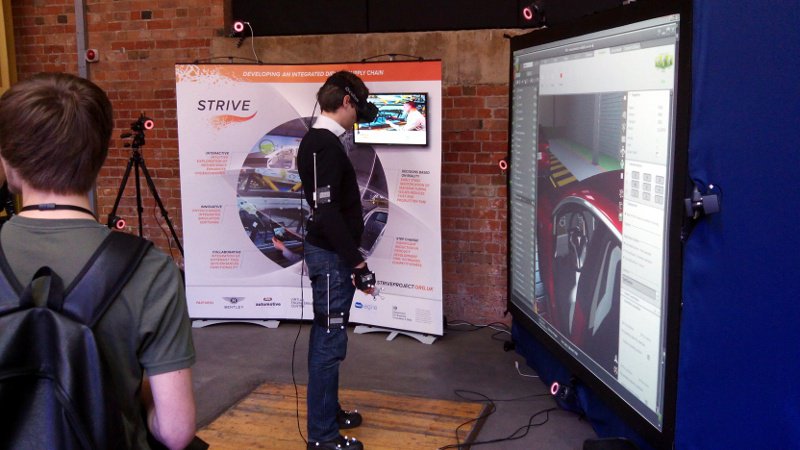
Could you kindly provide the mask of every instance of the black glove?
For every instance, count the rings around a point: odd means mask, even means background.
[[[375,287],[376,281],[375,273],[369,270],[368,266],[365,263],[364,267],[354,269],[352,275],[356,288],[362,291],[366,291]]]

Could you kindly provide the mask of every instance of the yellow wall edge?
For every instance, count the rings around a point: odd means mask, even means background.
[[[0,94],[6,91],[16,80],[16,62],[14,46],[13,20],[12,15],[11,0],[2,0],[2,9],[0,9],[0,25],[2,29],[0,33]]]

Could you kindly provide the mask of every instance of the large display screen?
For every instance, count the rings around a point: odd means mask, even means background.
[[[363,144],[386,145],[401,145],[424,146],[428,144],[427,139],[428,95],[424,93],[378,93],[369,95],[367,100],[378,108],[378,114],[375,120],[370,123],[355,124],[354,139],[356,143]]]
[[[669,383],[676,356],[669,342],[677,337],[670,330],[677,321],[675,300],[679,295],[679,250],[680,194],[684,185],[688,106],[678,88],[688,93],[688,48],[680,42],[688,36],[688,10],[680,8],[687,2],[666,2],[654,10],[634,5],[609,11],[564,30],[537,31],[512,40],[509,203],[509,301],[512,312],[590,384],[595,386],[651,434],[661,435],[671,425],[675,383]]]

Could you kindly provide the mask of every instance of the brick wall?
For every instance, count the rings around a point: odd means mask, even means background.
[[[143,113],[158,119],[156,129],[147,132],[142,155],[161,199],[180,236],[180,192],[175,95],[174,63],[209,57],[211,38],[223,33],[223,8],[221,2],[194,0],[124,1],[88,1],[85,20],[87,27],[87,47],[99,50],[100,62],[89,65],[89,78],[106,90],[114,106],[115,128],[108,160],[98,180],[97,200],[101,221],[105,222],[114,204],[123,174],[132,154],[119,137]],[[12,9],[19,80],[43,71],[60,71],[78,73],[75,5],[73,0],[34,0],[27,2],[15,2]],[[168,230],[143,177],[141,177],[144,235],[169,252]],[[138,231],[135,196],[135,181],[132,171],[117,213],[128,220],[128,231]],[[172,249],[173,256],[180,262],[180,253]]]
[[[506,177],[500,173],[497,162],[507,154],[508,126],[507,120],[508,106],[507,85],[478,85],[474,86],[446,86],[443,101],[443,155],[442,230],[444,269],[445,313],[449,320],[465,318],[482,321],[500,320],[505,309],[506,285]]]
[[[392,32],[371,36],[335,36],[335,47],[331,36],[267,38],[259,39],[261,61],[299,63],[356,60],[376,54],[393,52],[423,54],[428,58],[441,58],[444,66],[443,119],[443,176],[442,205],[445,311],[448,319],[463,319],[479,322],[502,320],[506,296],[506,181],[497,168],[497,161],[507,153],[507,41],[501,37],[507,30],[460,32],[408,33],[398,40]],[[181,237],[180,192],[174,76],[174,63],[236,53],[232,39],[223,38],[224,12],[222,1],[176,0],[141,1],[107,0],[87,3],[88,47],[99,50],[100,62],[89,66],[89,77],[108,92],[115,109],[116,127],[108,161],[98,180],[97,197],[101,220],[105,221],[113,205],[126,166],[131,154],[119,137],[142,112],[158,120],[156,129],[148,132],[142,153],[160,196]],[[13,9],[19,80],[41,71],[64,71],[77,74],[74,2],[70,0],[35,0],[15,3]],[[144,235],[169,252],[166,227],[148,189],[143,182]],[[133,182],[130,178],[118,213],[127,219],[129,231],[137,232]],[[239,49],[243,56],[252,56],[251,49]],[[181,255],[174,248],[171,252],[178,261]],[[347,39],[358,44],[341,45]],[[334,50],[351,51],[343,56]],[[364,54],[352,54],[353,47]]]

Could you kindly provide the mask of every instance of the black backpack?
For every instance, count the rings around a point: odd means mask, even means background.
[[[70,286],[66,290],[59,276],[48,267],[40,268],[25,288],[17,281],[0,247],[0,448],[27,449],[102,449],[125,448],[121,411],[116,405],[106,365],[102,359],[92,329],[122,289],[152,244],[142,238],[113,231],[103,242]],[[46,300],[46,306],[35,307],[34,299]]]

